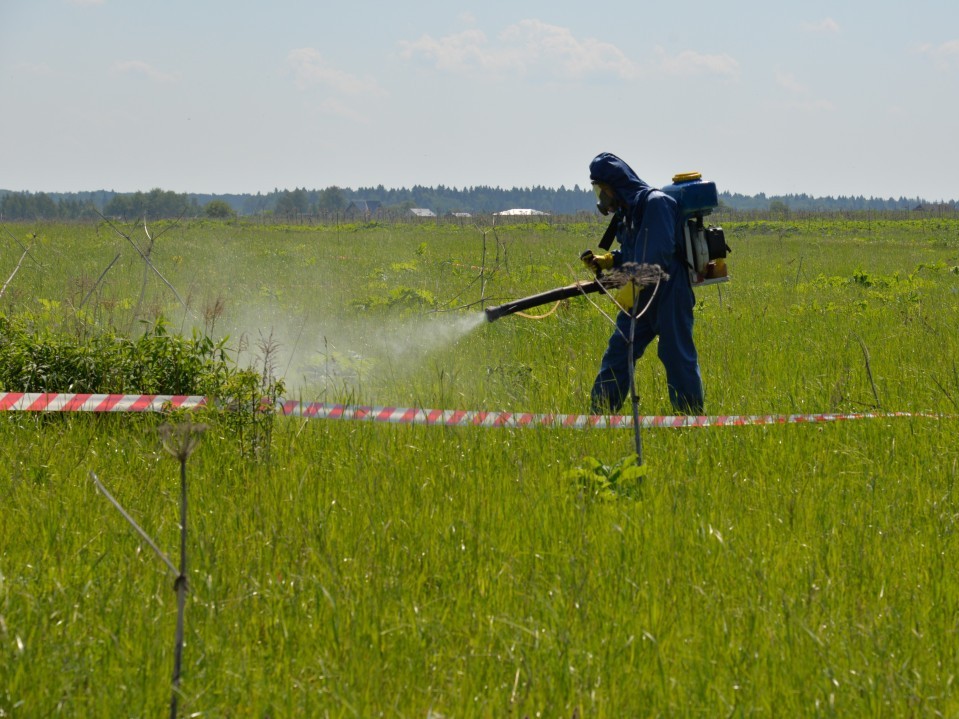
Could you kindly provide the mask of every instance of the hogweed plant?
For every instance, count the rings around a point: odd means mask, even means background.
[[[177,593],[177,617],[175,639],[174,664],[170,717],[174,719],[177,715],[177,702],[180,685],[184,628],[185,603],[187,588],[187,461],[199,444],[200,437],[207,428],[205,424],[197,424],[187,421],[174,426],[166,423],[159,428],[165,450],[176,458],[180,465],[180,562],[179,571],[174,586]]]
[[[175,634],[174,663],[170,709],[170,719],[176,719],[181,676],[187,582],[187,461],[199,444],[201,436],[208,426],[187,421],[176,425],[164,424],[158,428],[164,449],[180,463],[180,562],[178,568],[103,485],[94,472],[90,471],[90,476],[99,490],[121,514],[175,576],[174,589],[177,594],[177,616]]]

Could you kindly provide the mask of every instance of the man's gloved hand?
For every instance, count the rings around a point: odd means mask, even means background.
[[[590,250],[586,250],[581,254],[580,258],[587,268],[597,274],[603,270],[607,270],[613,267],[614,261],[614,256],[610,251],[600,255],[596,255]]]
[[[613,293],[613,299],[622,310],[630,314],[632,314],[636,299],[642,288],[631,280]]]

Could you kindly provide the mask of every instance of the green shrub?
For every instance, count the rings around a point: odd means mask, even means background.
[[[189,338],[168,333],[166,325],[161,319],[135,340],[110,330],[84,338],[33,327],[22,318],[0,315],[0,389],[5,391],[78,393],[217,394],[236,369],[227,356],[223,341],[216,343],[208,337],[195,333]]]
[[[0,391],[112,394],[201,395],[215,400],[202,410],[205,421],[216,421],[237,438],[244,455],[260,455],[269,445],[272,435],[273,409],[284,388],[282,381],[237,366],[224,348],[227,338],[217,342],[195,331],[191,338],[169,333],[165,321],[158,321],[136,340],[107,331],[87,337],[73,336],[33,327],[28,320],[0,315]]]

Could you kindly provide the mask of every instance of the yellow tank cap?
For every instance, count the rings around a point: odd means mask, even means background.
[[[680,183],[692,181],[696,180],[700,180],[702,176],[701,172],[687,172],[685,173],[680,173],[673,176],[672,181],[674,183]]]

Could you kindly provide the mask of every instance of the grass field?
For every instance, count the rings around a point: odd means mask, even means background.
[[[954,486],[959,476],[959,220],[835,218],[725,221],[733,282],[697,291],[696,328],[709,414],[899,411],[944,414],[944,418],[885,418],[829,424],[643,431],[647,476],[604,492],[574,469],[622,463],[634,447],[628,430],[479,429],[277,419],[269,452],[252,459],[227,425],[214,420],[188,464],[190,566],[180,715],[214,717],[957,716],[959,651],[959,503]],[[603,227],[592,223],[291,227],[196,222],[150,228],[152,271],[141,260],[149,245],[144,228],[70,225],[5,226],[0,269],[6,278],[30,248],[0,300],[1,310],[71,334],[111,325],[133,333],[162,314],[175,330],[225,336],[240,360],[284,376],[291,398],[433,408],[581,413],[610,327],[598,306],[574,299],[542,321],[512,317],[466,329],[479,308],[586,278],[576,257],[599,238]],[[172,557],[179,538],[178,465],[161,447],[156,416],[34,416],[0,415],[0,716],[143,717],[169,712],[176,599],[169,572],[92,485],[92,471]],[[662,371],[653,352],[640,362],[636,380],[643,414],[671,414]]]

